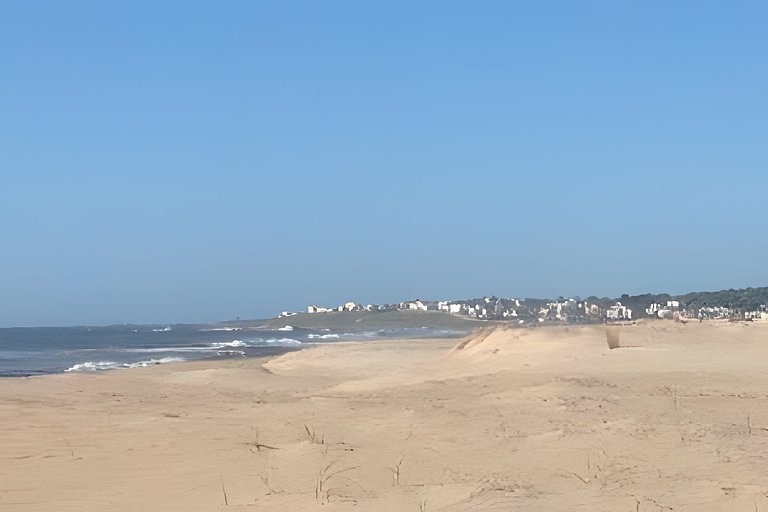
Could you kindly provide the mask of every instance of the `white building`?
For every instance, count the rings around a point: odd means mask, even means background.
[[[320,307],[315,305],[311,305],[307,307],[307,313],[324,313],[332,311],[332,309],[323,307]]]
[[[615,305],[610,307],[606,312],[606,318],[614,320],[631,320],[632,316],[632,310],[621,304],[621,302],[617,302]]]
[[[658,304],[654,302],[655,303],[651,303],[649,307],[645,310],[647,314],[651,316],[655,316],[658,311],[662,309],[662,305]]]
[[[402,309],[413,310],[423,311],[427,311],[427,306],[422,303],[418,298],[414,301],[406,302],[402,304]]]
[[[438,304],[438,311],[454,314],[460,313],[462,308],[462,304],[453,304],[448,301],[439,301]]]

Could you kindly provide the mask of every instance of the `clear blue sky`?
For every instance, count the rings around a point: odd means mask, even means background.
[[[506,296],[608,295],[768,285],[768,66],[768,2],[531,1],[527,2],[247,2],[51,2],[5,1],[0,10],[0,326],[202,321],[263,317],[311,303],[392,302],[407,298],[458,298],[491,294]]]

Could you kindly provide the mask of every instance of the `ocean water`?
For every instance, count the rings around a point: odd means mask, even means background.
[[[214,325],[175,325],[161,326],[119,325],[118,326],[86,327],[0,328],[0,376],[26,376],[67,372],[91,372],[147,366],[189,360],[271,356],[317,344],[344,341],[360,341],[378,339],[457,337],[464,335],[464,331],[417,328],[385,329],[373,331],[339,331],[328,329],[304,329],[288,327],[277,329],[254,327],[233,328]]]

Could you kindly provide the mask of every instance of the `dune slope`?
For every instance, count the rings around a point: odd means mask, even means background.
[[[621,328],[621,349],[609,350],[603,328],[485,329],[461,339],[328,344],[266,360],[188,363],[91,375],[0,380],[0,509],[11,511],[180,510],[553,511],[768,510],[768,325],[654,322]]]

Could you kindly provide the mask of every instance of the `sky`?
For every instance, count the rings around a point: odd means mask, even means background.
[[[768,285],[768,66],[768,3],[687,1],[309,2],[10,1],[0,3],[0,326],[194,322],[266,317],[312,304],[385,303],[418,298],[605,296],[651,292],[683,292]]]

